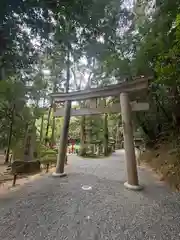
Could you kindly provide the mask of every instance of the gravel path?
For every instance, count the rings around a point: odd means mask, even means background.
[[[88,159],[82,160],[75,156],[70,156],[69,164],[65,169],[69,173],[67,178],[59,179],[48,176],[43,177],[25,185],[20,189],[15,192],[12,192],[0,198],[0,240],[10,240],[14,239],[21,240],[51,240],[59,239],[96,240],[120,240],[131,239],[148,240],[153,239],[162,240],[180,240],[180,194],[171,192],[163,183],[158,181],[151,172],[143,168],[139,169],[140,175],[140,179],[145,185],[144,191],[140,192],[129,191],[124,188],[123,183],[126,179],[126,176],[123,152],[119,151],[109,158],[105,159]],[[81,189],[84,184],[93,187],[88,191]]]

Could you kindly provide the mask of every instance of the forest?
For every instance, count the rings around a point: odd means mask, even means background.
[[[180,2],[176,0],[168,1],[138,0],[134,1],[126,0],[71,0],[67,1],[29,0],[1,0],[0,6],[0,143],[1,149],[6,149],[5,163],[9,161],[9,156],[12,151],[15,158],[23,158],[25,144],[28,134],[33,132],[33,136],[38,147],[43,144],[53,145],[58,143],[61,134],[63,119],[53,117],[54,106],[49,95],[54,92],[79,90],[108,85],[128,81],[140,76],[152,77],[149,86],[149,92],[146,98],[150,105],[149,111],[132,113],[136,131],[144,141],[147,147],[154,147],[156,159],[159,155],[159,145],[163,142],[170,142],[175,149],[175,155],[179,157],[180,97],[179,89],[180,77],[179,57],[180,51]],[[86,134],[88,143],[96,141],[107,145],[108,138],[117,141],[122,138],[121,119],[121,114],[107,114],[99,116],[72,117],[69,128],[69,137],[82,140]],[[107,105],[111,102],[119,102],[117,97],[105,100]],[[178,166],[178,157],[170,165],[174,168]],[[81,155],[85,155],[86,149],[81,149]],[[168,167],[167,174],[171,172]]]

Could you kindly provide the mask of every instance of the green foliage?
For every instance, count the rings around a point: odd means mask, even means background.
[[[140,6],[136,0],[133,10],[135,14],[133,18],[129,21],[129,25],[126,31],[121,36],[116,36],[116,40],[114,49],[111,49],[108,57],[103,60],[103,70],[107,75],[114,76],[119,81],[130,81],[133,77],[137,77],[141,75],[148,76],[153,76],[154,78],[150,84],[149,95],[143,98],[143,100],[147,100],[150,104],[150,110],[145,113],[140,112],[135,114],[134,115],[136,129],[140,126],[143,131],[145,138],[149,140],[155,140],[164,132],[169,132],[175,129],[179,131],[180,119],[179,106],[180,108],[180,91],[179,93],[180,77],[179,59],[180,51],[180,14],[179,16],[180,2],[176,0],[172,2],[166,1],[157,1],[155,7],[150,9],[147,15],[147,7],[148,1],[141,1]],[[142,99],[140,95],[138,99]],[[114,123],[118,123],[116,119]]]
[[[179,60],[180,50],[180,4],[178,0],[171,1],[156,1],[156,6],[147,15],[146,10],[147,1],[141,1],[141,7],[136,0],[132,11],[124,6],[124,1],[110,0],[98,0],[50,1],[44,0],[40,1],[20,0],[16,1],[12,0],[8,1],[2,0],[0,4],[0,40],[0,121],[0,143],[3,147],[8,145],[9,136],[12,135],[10,146],[23,145],[28,126],[34,126],[36,120],[37,135],[43,134],[43,138],[47,137],[55,142],[59,139],[63,120],[57,118],[54,122],[52,112],[47,120],[47,110],[52,103],[48,96],[49,92],[55,92],[69,87],[66,70],[70,66],[70,89],[79,89],[91,86],[104,86],[114,82],[129,81],[134,77],[142,75],[155,77],[150,84],[150,93],[147,99],[150,103],[151,108],[148,113],[138,113],[133,115],[136,120],[136,128],[140,125],[148,139],[156,139],[161,132],[180,125],[180,115],[179,111],[180,103],[179,89],[180,79],[180,64]],[[104,141],[103,116],[86,117],[85,125],[92,128],[88,133],[90,139]],[[120,123],[120,115],[109,115],[108,121],[109,136],[115,138]],[[71,118],[69,134],[72,138],[80,138],[80,118]],[[42,115],[44,119],[42,133],[41,129]],[[43,70],[48,70],[49,74],[44,74]]]
[[[165,52],[159,56],[157,61],[156,64],[156,69],[155,67],[158,76],[158,80],[159,82],[171,87],[176,86],[178,86],[180,83],[180,69],[179,65],[180,61],[179,59],[180,49],[180,14],[178,14],[176,18],[175,27],[174,25],[175,29],[176,30],[174,35],[175,35],[171,48],[167,49],[169,50]]]
[[[40,155],[40,162],[43,164],[52,163],[56,163],[57,159],[57,152],[54,150],[50,149],[46,149],[46,150],[41,152]]]

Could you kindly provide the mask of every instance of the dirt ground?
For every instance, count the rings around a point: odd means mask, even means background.
[[[12,179],[4,181],[0,184],[0,196],[2,197],[3,195],[13,191],[16,191],[24,185],[24,184],[35,181],[36,180],[46,174],[47,174],[45,170],[43,170],[39,173],[35,174],[21,177],[22,178],[17,178],[16,184],[13,188],[12,185]],[[49,173],[53,172],[55,170],[54,166],[53,168],[49,169]]]
[[[92,240],[96,239],[101,240],[107,239],[112,240],[149,240],[151,239],[176,240],[180,239],[180,194],[172,192],[166,184],[153,177],[152,172],[143,167],[138,167],[140,185],[141,183],[145,188],[141,191],[131,191],[123,187],[126,180],[127,181],[125,156],[123,151],[116,151],[111,157],[100,159],[84,159],[74,155],[69,156],[69,163],[65,170],[68,176],[64,178],[54,178],[47,174],[41,177],[35,178],[17,190],[0,196],[0,239],[7,240],[15,240],[34,239],[43,240],[66,239],[83,240],[87,239]]]
[[[14,187],[12,187],[13,175],[6,173],[7,165],[4,164],[4,161],[5,157],[3,151],[0,151],[0,195],[4,194],[10,191],[15,191],[21,187],[23,185],[28,182],[29,182],[33,181],[46,173],[46,170],[44,169],[39,173],[26,176],[21,176],[17,177],[16,186]],[[54,169],[54,167],[53,167],[49,169],[49,172],[52,172]]]

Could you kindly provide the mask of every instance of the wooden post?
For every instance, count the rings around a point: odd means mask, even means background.
[[[120,96],[120,101],[122,117],[123,130],[124,140],[125,156],[126,160],[127,172],[128,181],[124,184],[126,188],[134,190],[140,190],[141,188],[141,186],[139,186],[138,178],[136,161],[134,145],[133,132],[132,121],[131,110],[130,101],[128,95],[128,93],[121,93]]]
[[[50,172],[49,171],[49,163],[47,163],[46,166],[46,173]]]
[[[14,174],[13,176],[13,180],[12,187],[15,187],[17,176],[17,174]]]

